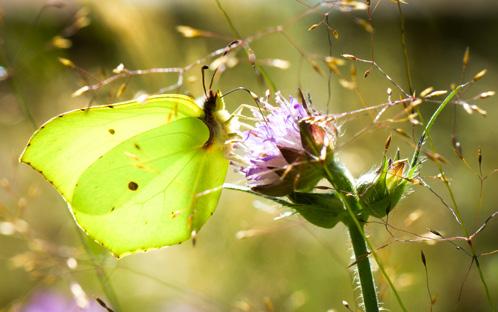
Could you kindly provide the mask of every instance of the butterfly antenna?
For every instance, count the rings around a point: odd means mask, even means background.
[[[215,68],[217,69],[215,69],[210,81],[209,88],[209,90],[212,90],[212,86],[214,81],[214,79],[218,71],[220,66],[222,65],[220,63],[220,65]],[[222,55],[224,56],[228,53],[226,52]]]
[[[207,94],[205,82],[205,72],[209,67],[207,65],[203,65],[201,69],[202,80],[202,84],[204,92],[204,94],[207,98]]]
[[[222,57],[225,57],[234,47],[238,46],[241,42],[240,40],[236,40],[231,42],[226,46],[224,53],[223,52]],[[212,90],[212,86],[214,82],[215,77],[218,72],[221,65],[220,63],[220,65],[216,67],[212,76],[211,79],[209,86],[209,90]]]
[[[257,107],[263,119],[268,126],[267,129],[270,129],[267,118],[263,112],[262,106],[260,101],[258,95],[249,89],[245,87],[238,87],[236,88],[231,90],[225,93],[221,96],[222,98],[230,94],[238,91],[242,91],[246,92],[251,96]],[[271,136],[270,132],[268,134]]]

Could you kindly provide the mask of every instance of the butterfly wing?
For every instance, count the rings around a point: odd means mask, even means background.
[[[215,209],[228,165],[221,149],[204,149],[204,143],[209,139],[209,130],[201,120],[196,118],[185,118],[140,134],[115,147],[85,170],[77,182],[71,204],[75,218],[87,233],[117,255],[175,244],[188,239],[193,231],[198,231],[205,221]]]
[[[51,119],[37,130],[30,139],[20,158],[21,162],[28,164],[41,173],[59,192],[67,201],[71,200],[76,182],[83,172],[102,155],[120,143],[140,133],[163,125],[178,119],[188,117],[198,117],[202,115],[202,111],[190,97],[179,95],[169,95],[165,96],[151,97],[142,103],[132,101],[114,105],[96,106],[86,109],[74,110]]]
[[[148,100],[143,105],[135,102],[107,107],[92,108],[85,112],[74,111],[50,121],[34,135],[22,157],[22,161],[28,163],[43,174],[59,191],[67,201],[77,222],[89,235],[119,256],[129,253],[178,243],[189,238],[192,231],[199,229],[215,209],[228,166],[221,145],[203,146],[209,138],[209,129],[200,118],[202,111],[190,98],[181,96],[167,96]]]

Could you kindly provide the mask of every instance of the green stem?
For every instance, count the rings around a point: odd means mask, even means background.
[[[418,162],[420,151],[425,141],[426,137],[430,140],[430,131],[436,120],[443,110],[466,84],[464,84],[456,87],[443,101],[431,117],[424,129],[411,161],[411,167],[408,178],[412,178],[416,172],[416,166]],[[470,241],[467,242],[471,250],[472,255],[476,261],[476,265],[479,275],[481,281],[485,291],[487,300],[492,310],[496,312],[496,308],[494,304],[486,281],[478,260],[478,256],[474,247]],[[464,234],[468,237],[469,233],[467,229],[457,204],[455,196],[446,178],[442,179],[450,196],[454,213],[455,213],[457,220]],[[440,174],[444,177],[446,176],[440,163],[436,162]],[[419,116],[422,116],[419,111]]]
[[[324,171],[326,179],[329,181],[336,190],[338,195],[349,215],[349,227],[355,227],[370,250],[371,254],[375,260],[381,272],[392,290],[401,309],[406,312],[407,310],[399,294],[381,262],[373,246],[366,236],[362,224],[359,219],[363,210],[356,191],[353,180],[346,167],[345,167],[334,159],[332,159],[329,163],[324,165]]]
[[[226,11],[221,4],[220,0],[215,0],[216,3],[219,9],[222,13],[233,35],[237,38],[242,39],[242,37],[240,33],[235,26],[232,20]],[[257,74],[258,72],[262,77],[267,86],[273,93],[277,91],[276,86],[273,81],[269,76],[265,69],[261,66],[257,64],[253,64]],[[248,58],[251,53],[248,44],[244,44],[243,47],[245,53]]]
[[[414,93],[413,92],[413,85],[411,76],[411,72],[408,53],[407,45],[406,40],[406,36],[405,19],[403,13],[402,14],[401,1],[397,0],[397,4],[400,20],[401,39],[401,43],[403,51],[404,62],[405,68],[405,73],[407,77],[407,80],[410,94]]]
[[[349,233],[351,238],[351,242],[353,247],[356,264],[358,271],[358,278],[359,278],[364,306],[366,312],[379,311],[377,295],[369,260],[367,247],[362,234],[355,225],[349,225]]]
[[[88,243],[88,239],[82,232],[78,226],[74,222],[76,229],[77,233],[86,253],[89,257],[91,263],[95,270],[98,279],[104,293],[108,301],[114,312],[118,312],[122,310],[121,309],[116,293],[112,285],[105,269],[98,264],[97,259],[94,253]]]
[[[411,164],[411,170],[409,178],[412,178],[414,173],[415,168],[419,159],[420,152],[422,147],[425,142],[426,137],[429,135],[430,131],[436,120],[441,113],[447,105],[460,90],[465,85],[459,85],[446,97],[430,118],[428,123],[426,124],[418,144],[412,157]]]

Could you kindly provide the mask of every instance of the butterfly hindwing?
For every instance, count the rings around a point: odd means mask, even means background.
[[[213,212],[218,201],[228,166],[222,144],[206,144],[212,133],[203,119],[203,112],[191,98],[179,95],[168,95],[149,98],[145,103],[131,102],[73,111],[55,118],[48,122],[33,135],[21,158],[23,162],[27,163],[44,175],[64,197],[80,227],[93,238],[119,256],[133,252],[175,244],[188,239],[193,231],[198,231]]]
[[[210,214],[215,208],[219,195],[219,188],[223,182],[228,164],[223,155],[222,151],[206,150],[203,145],[209,139],[209,130],[199,118],[183,118],[162,127],[153,129],[136,136],[117,146],[91,165],[81,176],[76,186],[71,204],[76,220],[90,235],[117,255],[140,250],[145,250],[178,243],[189,238],[193,230],[198,230],[205,221],[204,214]],[[204,192],[208,193],[204,196],[199,196]]]

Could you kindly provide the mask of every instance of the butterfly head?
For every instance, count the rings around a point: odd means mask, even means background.
[[[216,91],[209,90],[206,95],[203,108],[204,114],[203,119],[210,131],[210,138],[206,145],[206,146],[210,146],[214,143],[219,142],[224,143],[228,138],[229,134],[233,132],[230,125],[230,113],[226,110],[224,101],[220,91]]]

